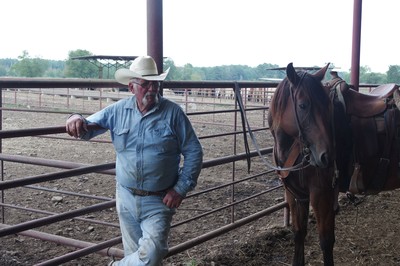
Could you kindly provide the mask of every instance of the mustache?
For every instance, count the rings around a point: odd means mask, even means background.
[[[147,96],[155,97],[155,103],[158,103],[159,101],[158,93],[152,92],[148,92],[143,96],[142,103],[145,105],[149,104],[148,103],[147,97],[149,97]]]
[[[144,96],[144,97],[153,96],[157,96],[158,93],[154,92],[149,92],[151,91],[147,92]]]

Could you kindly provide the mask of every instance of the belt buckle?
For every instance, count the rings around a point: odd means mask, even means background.
[[[139,196],[148,196],[149,194],[149,192],[147,191],[137,189],[133,188],[131,188],[132,193]]]
[[[151,194],[147,191],[141,190],[138,191],[140,191],[140,195],[143,196],[148,196]]]

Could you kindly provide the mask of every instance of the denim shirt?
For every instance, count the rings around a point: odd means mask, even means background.
[[[117,102],[86,118],[88,123],[96,123],[105,130],[89,131],[82,138],[86,140],[110,130],[112,140],[116,153],[116,179],[122,186],[151,191],[161,191],[172,188],[183,197],[197,185],[197,180],[201,170],[203,153],[201,145],[188,118],[179,105],[159,96],[159,103],[144,115],[139,112],[136,103],[136,97],[132,96]],[[184,158],[181,166],[181,154]]]

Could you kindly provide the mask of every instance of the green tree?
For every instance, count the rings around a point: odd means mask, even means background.
[[[42,77],[46,70],[48,66],[48,61],[40,58],[30,58],[29,53],[25,50],[24,50],[22,55],[18,57],[18,62],[13,65],[12,64],[11,71],[16,73],[15,74],[16,76],[25,77]]]
[[[7,70],[5,66],[0,65],[0,77],[5,76],[7,76]]]
[[[370,67],[366,66],[361,66],[360,69],[360,75],[359,77],[360,83],[371,84],[382,84],[386,83],[387,77],[386,79],[386,74],[371,72],[371,71]]]
[[[63,78],[64,76],[65,61],[61,60],[49,60],[48,66],[49,65],[48,69],[45,71],[44,76],[44,77],[59,78]]]
[[[53,78],[63,78],[64,76],[64,71],[62,70],[50,68],[49,69],[48,68],[44,74],[44,77]]]
[[[258,79],[263,78],[271,78],[282,79],[286,77],[286,75],[285,71],[277,70],[271,70],[271,69],[280,67],[278,65],[265,63],[259,65],[254,69],[255,75]]]
[[[168,58],[164,61],[163,65],[163,69],[166,70],[169,68],[170,68],[169,73],[166,79],[167,80],[180,80],[181,78],[181,73],[177,68],[175,65],[174,61],[170,58]]]
[[[223,78],[225,80],[245,80],[249,78],[246,74],[246,68],[248,68],[247,66],[235,65],[225,66],[225,72]]]
[[[65,72],[65,77],[82,78],[99,78],[99,70],[97,66],[91,63],[86,60],[74,59],[72,58],[76,58],[84,56],[90,56],[94,55],[90,52],[86,50],[82,50],[78,49],[79,50],[71,51],[69,53],[68,59],[66,62]]]
[[[185,64],[184,68],[183,66],[182,80],[191,80],[192,75],[194,70],[192,64]]]
[[[217,67],[212,67],[210,70],[210,74],[211,74],[208,79],[211,80],[224,80],[224,67],[222,66],[215,66]]]
[[[369,73],[368,73],[363,76],[362,79],[360,77],[360,81],[364,82],[362,83],[373,84],[385,84],[387,79],[386,78],[386,74],[379,73],[373,72]]]
[[[343,79],[349,84],[350,84],[350,80],[351,80],[350,76],[350,72],[339,72],[339,76]]]
[[[400,84],[400,66],[398,65],[390,65],[388,70],[386,74],[387,76],[387,82],[389,83],[393,83]]]

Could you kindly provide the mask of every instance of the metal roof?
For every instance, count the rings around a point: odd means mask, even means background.
[[[90,56],[85,56],[73,57],[70,59],[77,60],[86,60],[93,59],[95,60],[100,59],[105,60],[126,61],[130,61],[135,59],[139,56],[119,56],[101,55],[94,55]]]

